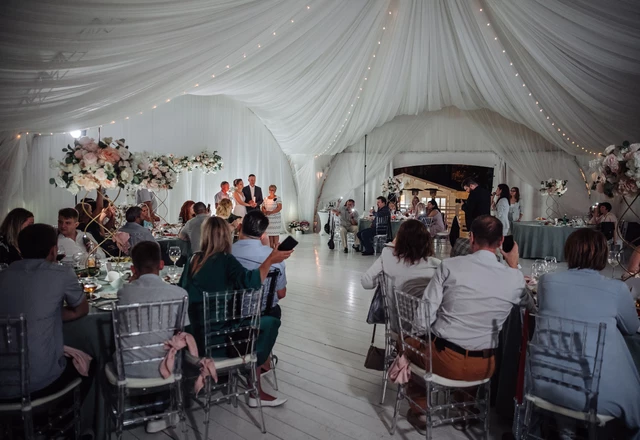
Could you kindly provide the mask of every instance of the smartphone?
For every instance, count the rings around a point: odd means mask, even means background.
[[[278,250],[283,251],[288,251],[292,250],[296,247],[298,243],[292,236],[288,236],[283,242],[279,244],[278,249]]]
[[[514,245],[514,240],[512,235],[504,236],[504,240],[502,246],[503,251],[507,253],[511,251],[513,249]]]

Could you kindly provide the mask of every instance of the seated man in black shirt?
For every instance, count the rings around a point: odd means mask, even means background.
[[[387,234],[388,231],[391,212],[387,206],[387,201],[385,197],[381,196],[377,198],[377,204],[378,210],[374,214],[374,219],[370,228],[360,231],[357,235],[361,243],[363,251],[361,255],[374,255],[373,242],[374,236],[380,234]]]

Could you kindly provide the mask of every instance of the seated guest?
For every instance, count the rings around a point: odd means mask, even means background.
[[[332,211],[340,217],[340,226],[339,231],[345,254],[348,253],[347,240],[347,233],[349,232],[358,234],[358,213],[355,209],[355,201],[352,199],[348,199],[344,206],[336,210]],[[360,251],[360,243],[358,237],[356,236],[353,247],[356,251]]]
[[[196,216],[187,222],[179,233],[179,239],[190,242],[191,252],[195,253],[200,251],[200,247],[201,227],[205,220],[210,217],[210,213],[208,212],[207,208],[203,202],[198,202],[193,205],[193,209],[196,215]]]
[[[394,301],[392,288],[421,297],[441,260],[434,258],[433,240],[425,226],[417,220],[411,219],[402,223],[395,238],[395,247],[388,246],[384,248],[379,258],[374,263],[361,277],[362,287],[366,289],[376,289],[378,282],[378,276],[384,272],[387,280],[387,287],[386,292],[389,297],[390,304]],[[397,318],[393,315],[390,320],[393,329],[397,329]]]
[[[391,215],[402,214],[400,213],[402,212],[397,209],[397,205],[395,201],[389,201],[388,205]]]
[[[430,223],[428,227],[430,235],[434,237],[437,233],[444,232],[446,228],[445,228],[443,216],[442,212],[439,209],[436,200],[430,200],[426,206],[427,213],[427,217],[431,219]]]
[[[116,207],[108,201],[99,197],[97,202],[92,202],[84,203],[84,208],[81,204],[77,205],[88,213],[98,212],[93,220],[85,212],[85,223],[80,222],[78,229],[90,233],[98,243],[100,247],[110,255],[117,255],[119,252],[117,246],[113,240],[106,238],[115,230],[116,216]],[[102,208],[97,210],[92,208],[98,203],[102,203]],[[82,213],[79,217],[82,218]]]
[[[416,219],[423,223],[427,228],[429,227],[433,220],[427,215],[426,206],[424,203],[421,202],[416,205],[415,210],[416,208],[415,219]]]
[[[74,208],[78,213],[78,229],[84,231],[89,223],[93,217],[91,216],[93,209],[92,202],[95,206],[94,200],[89,202],[82,202],[77,204]]]
[[[24,228],[34,223],[34,217],[32,213],[22,208],[15,208],[6,216],[0,227],[0,264],[10,264],[22,258],[18,246],[18,235]]]
[[[620,281],[607,278],[598,272],[607,267],[608,247],[604,234],[587,228],[574,231],[565,242],[564,252],[569,270],[546,274],[540,278],[538,286],[539,316],[552,316],[598,324],[605,323],[606,329],[597,406],[598,414],[609,415],[621,419],[635,435],[626,438],[640,438],[640,375],[623,337],[635,334],[639,326],[634,302],[626,285]],[[574,410],[583,411],[586,405],[584,393],[572,392],[551,383],[536,383],[536,388],[542,393],[541,397],[554,403]],[[587,336],[588,352],[594,356],[596,348],[595,333]],[[561,374],[548,371],[549,376],[570,381],[570,375],[562,379]],[[566,362],[565,367],[575,369],[576,363]]]
[[[232,254],[246,269],[251,270],[259,268],[262,263],[268,258],[272,251],[271,247],[263,245],[261,239],[265,237],[269,222],[268,217],[259,211],[250,211],[243,219],[239,240],[232,247]],[[281,319],[281,310],[278,301],[286,296],[286,281],[285,263],[281,262],[271,266],[270,270],[279,269],[276,285],[276,293],[273,298],[272,307],[268,314],[278,319]],[[263,304],[262,309],[264,312],[268,305],[267,301],[268,297],[265,295],[262,300]],[[266,280],[264,285],[267,285],[267,293],[269,280]]]
[[[105,254],[98,246],[97,241],[90,232],[84,232],[78,229],[79,224],[78,220],[79,216],[78,211],[72,208],[64,208],[59,211],[58,218],[58,248],[63,250],[65,256],[64,261],[72,261],[75,254],[87,254],[92,252],[97,246],[98,248],[94,253],[97,258],[105,258]]]
[[[217,209],[221,200],[225,199],[229,199],[229,190],[230,186],[228,181],[223,181],[220,185],[221,191],[215,194],[214,198],[215,208]]]
[[[155,221],[150,212],[151,212],[147,204],[143,203],[137,206],[141,208],[141,217],[143,221],[142,226],[147,229],[149,230],[153,230]]]
[[[54,228],[43,223],[27,226],[18,236],[18,243],[23,259],[15,262],[7,269],[0,272],[0,311],[5,316],[17,316],[24,313],[27,323],[28,356],[30,373],[28,390],[32,399],[59,391],[71,381],[80,376],[71,362],[68,362],[63,353],[63,344],[62,322],[76,319],[87,314],[89,307],[82,289],[73,270],[68,267],[56,264],[57,250],[57,236]],[[16,386],[5,386],[0,388],[0,399],[18,398],[21,394],[19,377],[15,377]],[[0,370],[0,374],[9,374],[5,371]]]
[[[195,202],[191,200],[187,200],[189,201],[184,202],[180,210],[179,217],[179,222],[184,225],[190,220],[195,217],[196,213],[195,214],[194,206]]]
[[[226,221],[218,217],[210,217],[202,224],[201,251],[193,255],[187,262],[184,268],[180,282],[180,286],[187,290],[189,298],[189,308],[190,332],[195,336],[200,354],[205,355],[204,336],[203,292],[218,292],[242,289],[260,289],[272,265],[279,263],[288,258],[292,251],[283,251],[273,250],[256,270],[246,270],[232,254],[232,243],[230,230]],[[269,367],[265,363],[274,346],[281,320],[268,316],[263,316],[260,321],[259,335],[256,343],[258,370],[258,376]],[[286,399],[278,399],[259,389],[262,406],[278,406],[284,403]],[[226,357],[226,349],[217,349],[207,355],[215,357]],[[237,323],[221,323],[213,330],[220,330]],[[253,397],[249,401],[249,407],[257,407],[257,400]],[[225,343],[225,337],[218,337],[217,343]]]
[[[614,239],[614,242],[618,242],[617,227],[617,217],[611,212],[612,208],[611,204],[607,202],[603,202],[598,204],[596,212],[594,216],[588,223],[598,225],[608,240]]]
[[[518,269],[518,249],[516,244],[508,254],[503,254],[509,267],[497,262],[495,252],[503,242],[503,226],[497,218],[486,215],[476,218],[471,226],[470,239],[472,254],[443,260],[424,293],[424,299],[429,302],[430,316],[425,309],[416,314],[419,324],[432,332],[432,372],[448,379],[471,381],[479,380],[491,377],[495,369],[494,351],[498,344],[498,335],[503,324],[514,306],[522,304],[532,307],[532,300],[525,288],[524,276]],[[413,400],[425,406],[425,391],[420,386],[410,383],[408,390]],[[407,416],[409,421],[419,430],[424,430],[426,420],[419,418],[417,408],[411,408]],[[426,350],[424,340],[411,339],[407,342],[417,349]],[[411,361],[424,368],[423,358],[407,352]]]
[[[419,197],[415,196],[412,199],[411,206],[409,209],[409,213],[414,215],[415,216],[419,212],[418,207],[417,205],[421,202],[420,201]]]
[[[142,208],[135,206],[128,209],[125,215],[127,223],[118,230],[129,234],[129,238],[130,250],[138,243],[144,241],[155,241],[155,240],[152,234],[147,228],[143,227]]]
[[[387,199],[381,196],[377,198],[377,204],[378,210],[374,214],[374,218],[371,227],[358,232],[357,236],[361,243],[363,250],[362,255],[374,255],[373,242],[374,235],[385,234],[389,235],[390,231],[390,226],[389,222],[390,218],[390,212],[387,206]]]
[[[242,222],[242,218],[232,213],[233,205],[231,199],[222,199],[218,204],[216,211],[216,216],[221,218],[227,221],[233,231],[234,230],[239,228]]]

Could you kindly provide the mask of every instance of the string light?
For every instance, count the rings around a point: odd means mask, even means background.
[[[498,44],[503,47],[499,47],[499,50],[508,57],[509,56],[506,52],[506,47],[500,43],[498,35],[494,32],[494,36],[493,40],[498,42]],[[575,144],[575,141],[570,143],[577,148],[580,148],[587,152],[587,153],[597,155],[598,153],[589,150],[582,147],[581,148],[579,144]],[[556,123],[552,120],[551,120],[549,115],[545,115],[545,120],[549,121],[553,127]],[[544,109],[540,107],[539,101],[535,101],[536,106],[538,106],[539,112],[544,114]],[[570,137],[566,136],[566,133],[562,133],[562,140],[570,141]],[[513,62],[509,60],[509,66],[513,67]],[[532,97],[532,92],[529,91],[527,96]],[[487,27],[491,27],[491,22],[487,22]],[[515,72],[515,77],[519,77],[519,73]],[[522,87],[526,88],[526,83],[522,83]],[[479,10],[482,14],[483,10],[484,9],[480,8]],[[558,128],[558,133],[562,130]]]

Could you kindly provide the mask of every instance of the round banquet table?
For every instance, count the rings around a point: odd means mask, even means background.
[[[518,244],[520,257],[528,259],[544,258],[548,256],[555,256],[558,262],[565,261],[564,256],[564,245],[569,235],[579,228],[569,226],[548,226],[542,225],[537,222],[514,222],[512,230],[514,241]]]
[[[361,219],[360,218],[358,227],[359,226],[358,230],[361,231],[365,229],[370,228],[372,224],[372,220],[365,218],[366,219]],[[398,220],[392,220],[391,223],[392,233],[392,237],[396,238],[395,237],[402,223],[402,221]]]

